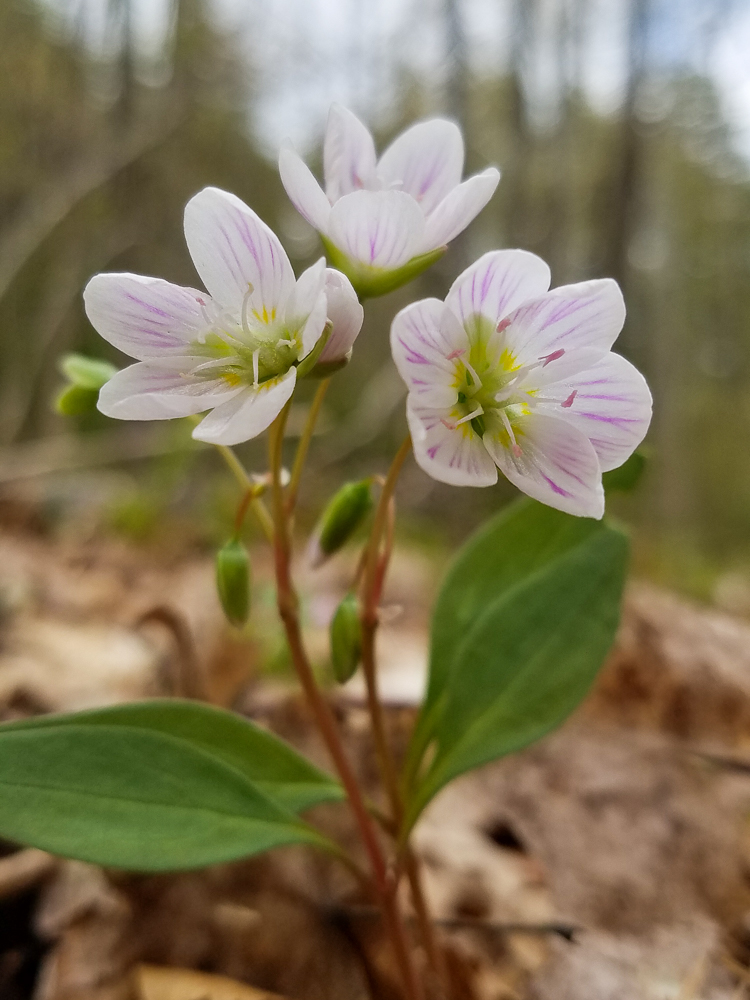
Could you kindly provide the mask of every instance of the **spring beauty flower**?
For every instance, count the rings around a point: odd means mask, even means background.
[[[139,362],[120,371],[101,389],[98,406],[105,415],[133,421],[183,417],[211,410],[193,432],[194,439],[230,446],[253,437],[267,428],[293,394],[300,361],[312,359],[327,322],[326,286],[332,286],[337,321],[323,350],[328,364],[343,362],[362,324],[362,310],[347,279],[327,271],[323,257],[296,280],[289,259],[275,234],[239,198],[215,188],[206,188],[187,202],[184,221],[185,237],[193,262],[209,294],[160,279],[131,274],[100,274],[91,279],[83,293],[88,317],[103,338]]]
[[[494,166],[462,182],[464,147],[460,129],[452,122],[438,119],[417,123],[399,136],[377,161],[372,135],[353,113],[335,103],[330,111],[324,143],[325,193],[288,140],[280,149],[279,166],[282,182],[294,206],[320,234],[331,262],[350,277],[360,297],[383,294],[409,281],[441,256],[449,242],[462,232],[487,204],[499,182],[500,174]]]
[[[600,518],[605,510],[601,473],[620,466],[643,439],[650,423],[652,399],[644,377],[627,361],[610,350],[623,325],[626,311],[618,284],[609,278],[549,289],[550,270],[541,258],[518,249],[487,253],[457,278],[444,302],[428,298],[404,308],[394,319],[390,335],[394,360],[408,388],[407,414],[417,462],[432,478],[455,485],[487,486],[496,482],[498,468],[519,489],[539,501],[572,514]]]

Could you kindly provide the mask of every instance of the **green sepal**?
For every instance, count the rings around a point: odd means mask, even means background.
[[[245,624],[249,616],[250,604],[251,573],[249,556],[245,545],[235,536],[218,551],[216,559],[216,577],[217,589],[222,608],[228,621],[237,628]]]
[[[427,253],[415,257],[399,268],[391,269],[374,267],[351,259],[338,248],[326,237],[321,234],[321,240],[331,265],[347,276],[360,300],[382,296],[408,283],[427,269],[444,255],[448,246],[441,246]]]
[[[99,389],[89,389],[75,384],[64,387],[55,399],[54,407],[57,412],[64,416],[78,416],[96,411],[99,393]]]
[[[297,367],[297,379],[304,378],[310,374],[315,367],[319,358],[330,338],[333,329],[331,321],[327,321],[321,334],[312,349],[300,362]]]
[[[340,603],[332,619],[330,627],[330,639],[331,659],[333,675],[339,684],[344,684],[353,676],[361,659],[362,637],[357,597],[353,592],[348,592]]]
[[[59,369],[72,385],[85,389],[99,391],[114,375],[118,370],[115,366],[105,360],[93,358],[77,353],[68,353],[59,360]]]

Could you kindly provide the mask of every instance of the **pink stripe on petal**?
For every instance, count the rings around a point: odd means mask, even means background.
[[[453,284],[445,301],[464,325],[476,314],[481,314],[496,324],[511,311],[529,299],[543,294],[549,286],[550,272],[545,262],[535,255],[521,250],[506,250],[487,253],[461,274]]]
[[[128,355],[143,360],[154,357],[185,353],[187,345],[197,338],[206,325],[200,301],[209,297],[193,289],[181,287],[160,279],[131,274],[99,274],[90,280],[84,291],[85,310],[91,323],[103,338]]]
[[[195,266],[210,293],[222,307],[231,311],[239,318],[246,295],[252,285],[251,307],[261,311],[265,307],[268,313],[283,306],[294,285],[294,275],[287,256],[276,236],[250,208],[233,195],[215,188],[206,188],[189,201],[185,210],[185,236]]]

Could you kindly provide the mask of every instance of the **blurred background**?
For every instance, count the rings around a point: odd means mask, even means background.
[[[193,285],[196,280],[181,234],[185,200],[207,183],[227,188],[243,198],[279,233],[298,271],[321,254],[316,236],[287,201],[274,167],[278,144],[288,135],[317,171],[328,106],[333,99],[350,106],[374,129],[380,145],[417,118],[441,114],[461,122],[467,142],[467,173],[497,163],[504,175],[493,201],[441,262],[412,286],[372,303],[351,366],[334,380],[313,458],[303,519],[312,520],[328,492],[344,478],[383,470],[404,430],[403,389],[389,358],[386,333],[394,312],[413,297],[444,294],[455,275],[485,249],[520,245],[550,261],[554,284],[612,275],[623,285],[630,316],[618,347],[648,375],[656,402],[647,473],[633,496],[613,497],[611,508],[634,526],[638,572],[750,614],[750,1],[735,0],[2,0],[0,18],[0,505],[35,504],[50,526],[71,510],[88,531],[113,530],[144,542],[165,538],[207,547],[224,536],[236,499],[235,487],[212,452],[192,445],[184,424],[123,425],[96,415],[64,420],[52,408],[61,353],[76,350],[126,363],[94,334],[83,313],[81,291],[89,276],[101,270],[130,270]],[[472,491],[442,487],[410,467],[401,486],[402,531],[437,547],[457,541],[513,493],[506,487]],[[265,441],[240,449],[250,469],[265,469]],[[304,418],[304,391],[291,428]]]

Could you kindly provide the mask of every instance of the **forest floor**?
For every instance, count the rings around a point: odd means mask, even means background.
[[[729,1000],[750,989],[750,624],[642,584],[631,584],[617,645],[588,700],[562,728],[533,747],[457,781],[437,798],[415,830],[415,846],[424,863],[426,889],[440,932],[457,1000]],[[357,897],[347,875],[306,849],[288,849],[244,862],[176,876],[132,876],[5,845],[0,860],[0,997],[9,1000],[259,1000],[271,992],[296,1000],[352,1000],[397,997],[376,917]],[[214,592],[212,558],[201,552],[178,558],[81,529],[50,535],[24,506],[0,505],[0,716],[2,720],[168,694],[195,696],[238,710],[273,729],[326,767],[326,757],[284,664],[265,556],[254,558],[257,585],[253,628],[243,635],[226,629]],[[437,575],[431,559],[409,550],[395,558],[384,605],[381,684],[394,746],[403,749],[424,682],[427,656],[427,611]],[[314,658],[324,662],[326,623],[344,588],[352,562],[346,557],[300,579]],[[360,683],[356,679],[336,695],[336,710],[361,779],[376,795],[375,768]],[[313,817],[357,850],[345,806],[324,806]]]

